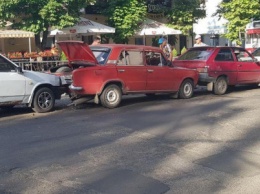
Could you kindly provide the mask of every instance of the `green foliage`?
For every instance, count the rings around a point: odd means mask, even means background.
[[[67,60],[67,58],[64,52],[62,52],[60,58],[60,60],[65,61]]]
[[[80,14],[79,10],[87,4],[95,0],[0,0],[0,21],[9,21],[14,22],[13,27],[14,28],[26,30],[34,32],[36,35],[36,43],[38,47],[44,46],[38,44],[40,37],[40,33],[43,32],[47,35],[49,27],[55,27],[62,28],[68,26],[72,26],[78,19]],[[43,36],[43,42],[47,41],[46,40],[47,36]]]
[[[184,54],[187,50],[185,46],[184,46],[181,51],[181,54]]]
[[[256,19],[260,19],[260,1],[258,0],[223,0],[223,1],[219,6],[217,11],[215,15],[218,15],[228,20],[227,27],[228,32],[225,35],[225,37],[233,41],[235,41],[239,43],[237,44],[241,44],[239,37],[239,33],[245,31],[246,24],[248,24],[252,18]]]
[[[116,28],[116,32],[115,33],[112,37],[116,43],[127,43],[129,37],[133,36],[140,23],[144,18],[146,14],[147,8],[144,1],[136,0],[114,0],[112,1],[108,1],[107,5],[108,3],[107,9],[104,10],[103,14],[107,16],[108,18],[108,24]]]
[[[179,54],[178,53],[176,49],[174,48],[172,51],[172,56],[175,57]]]
[[[193,23],[197,23],[198,19],[203,18],[206,16],[205,7],[205,0],[175,0],[173,6],[173,8],[167,14],[167,18],[168,18],[170,22],[169,26],[173,27],[173,28],[181,30],[184,34],[188,35],[192,33],[192,31]]]

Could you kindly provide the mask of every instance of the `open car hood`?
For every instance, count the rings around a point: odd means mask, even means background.
[[[94,65],[98,64],[98,62],[93,53],[87,44],[81,41],[61,41],[57,43],[60,47],[66,56],[69,62],[70,67],[72,64],[73,63],[77,62],[90,64]]]

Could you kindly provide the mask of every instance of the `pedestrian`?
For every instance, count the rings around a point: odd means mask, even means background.
[[[196,35],[195,38],[195,42],[194,47],[205,46],[209,46],[207,44],[203,43],[201,39],[201,35]]]
[[[168,44],[167,38],[165,37],[163,37],[161,41],[163,42],[160,44],[160,47],[164,53],[168,60],[172,61],[172,53],[171,46],[172,45]],[[160,39],[159,40],[160,42]]]
[[[101,44],[101,37],[100,36],[96,36],[94,40],[91,45],[94,46],[92,45],[97,45]]]

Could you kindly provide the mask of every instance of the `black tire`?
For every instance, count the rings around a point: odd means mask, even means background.
[[[36,91],[36,92],[33,99],[33,105],[32,109],[36,112],[39,113],[43,113],[51,111],[54,107],[55,101],[55,97],[53,91],[51,89],[44,87]]]
[[[219,77],[214,84],[214,88],[213,90],[214,94],[218,95],[222,95],[225,94],[228,88],[228,83],[226,78],[224,77]]]
[[[192,97],[194,92],[194,84],[192,80],[188,79],[187,79],[183,81],[180,87],[179,92],[179,98],[183,99],[187,99]]]
[[[108,85],[103,91],[100,97],[100,99],[102,106],[106,107],[111,109],[116,107],[120,104],[122,97],[122,93],[120,88],[116,85],[112,84],[113,85]]]

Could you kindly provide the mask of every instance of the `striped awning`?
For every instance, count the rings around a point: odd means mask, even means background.
[[[33,32],[18,30],[0,30],[0,38],[32,38],[34,37],[34,33]]]

